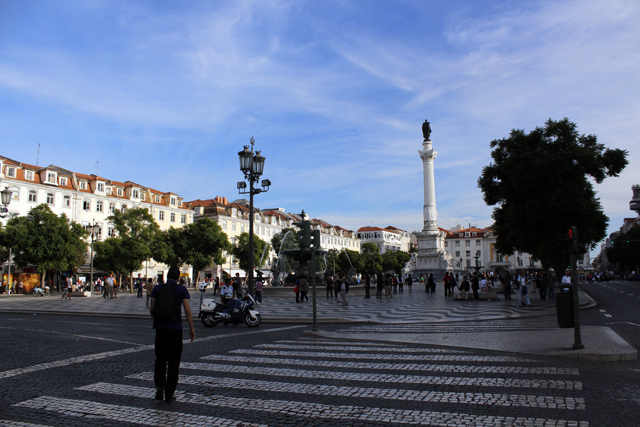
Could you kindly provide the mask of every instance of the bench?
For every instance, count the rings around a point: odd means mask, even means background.
[[[484,300],[497,300],[498,298],[498,293],[496,292],[478,292],[479,299]],[[472,291],[469,291],[468,293],[467,300],[471,300],[475,299]],[[452,299],[459,300],[459,293],[455,292]]]

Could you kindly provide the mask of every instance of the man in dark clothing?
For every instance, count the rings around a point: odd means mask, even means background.
[[[472,279],[471,286],[474,296],[474,297],[477,301],[479,298],[478,289],[479,291],[479,282],[477,274],[474,271]]]
[[[505,272],[503,276],[504,290],[505,300],[507,299],[511,300],[511,277],[509,273]]]
[[[377,276],[377,282],[376,280],[377,287],[376,298],[382,298],[382,294],[384,286],[384,278],[382,273],[378,273]]]
[[[153,327],[156,331],[155,344],[155,353],[156,357],[155,364],[154,379],[157,391],[155,399],[169,403],[175,400],[174,393],[178,382],[179,368],[183,344],[182,339],[181,307],[184,307],[185,317],[189,326],[189,338],[193,342],[195,338],[195,334],[191,310],[189,304],[190,295],[185,287],[177,283],[180,273],[178,267],[171,267],[168,272],[166,284],[154,286],[151,296],[150,312],[153,320]],[[165,320],[155,319],[154,312],[154,305],[163,285],[174,287],[180,302],[175,311],[172,320]],[[169,288],[163,292],[172,292]]]

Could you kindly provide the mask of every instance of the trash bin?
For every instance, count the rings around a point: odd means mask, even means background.
[[[572,285],[568,284],[563,284],[555,287],[555,291],[556,307],[558,324],[560,328],[574,328],[573,298]]]

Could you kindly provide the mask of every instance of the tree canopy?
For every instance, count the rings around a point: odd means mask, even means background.
[[[107,265],[112,265],[116,271],[123,272],[130,276],[130,281],[132,281],[131,273],[141,269],[144,261],[152,257],[153,253],[152,249],[159,238],[160,228],[146,208],[137,208],[122,212],[117,210],[106,219],[113,224],[117,234],[116,238],[111,238],[94,245],[94,250],[98,264],[102,268]],[[109,256],[116,257],[109,261]]]
[[[400,275],[402,268],[404,268],[406,263],[410,260],[410,254],[406,252],[398,250],[394,251],[388,250],[381,256],[382,260],[382,271],[393,271]]]
[[[179,266],[185,264],[191,265],[198,274],[202,270],[214,262],[219,265],[225,263],[221,252],[230,250],[231,246],[226,235],[215,221],[208,218],[204,218],[180,228],[169,228],[166,232],[161,232],[153,247],[153,258],[168,265]]]
[[[248,268],[249,244],[249,234],[245,232],[242,232],[231,249],[231,253],[238,261],[240,269],[241,269],[247,272]],[[267,243],[256,235],[254,235],[254,248],[253,255],[254,263],[254,268],[258,269],[262,267],[260,264],[260,258]]]
[[[364,243],[361,248],[362,268],[362,273],[371,274],[376,273],[382,271],[382,257],[379,248],[373,243]]]
[[[619,149],[609,149],[598,143],[596,135],[579,135],[576,124],[565,118],[559,121],[548,120],[543,127],[537,127],[528,134],[521,130],[513,129],[508,138],[491,141],[493,163],[484,167],[478,182],[487,204],[495,207],[492,216],[494,220],[493,226],[496,236],[496,250],[503,254],[512,254],[516,251],[526,252],[540,260],[545,267],[553,266],[557,274],[561,276],[565,265],[562,241],[570,225],[578,227],[579,240],[583,252],[594,246],[605,237],[608,220],[594,191],[590,179],[600,184],[606,177],[617,176],[627,165],[627,152]]]
[[[44,203],[31,209],[27,216],[13,218],[8,221],[7,225],[0,233],[0,246],[11,247],[15,263],[22,268],[34,264],[42,276],[42,283],[44,283],[44,273],[48,270],[70,270],[84,263],[88,245],[84,239],[89,233],[79,224],[70,220],[63,214],[59,217]]]
[[[638,268],[640,265],[640,226],[635,226],[625,233],[621,233],[616,236],[613,242],[613,246],[606,249],[606,255],[609,261],[618,264],[624,269],[638,272]]]

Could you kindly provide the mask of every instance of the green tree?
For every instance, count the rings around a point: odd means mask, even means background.
[[[154,246],[159,238],[160,228],[146,208],[137,208],[122,212],[117,210],[106,219],[114,225],[119,240],[118,248],[120,252],[118,257],[119,261],[120,271],[126,273],[129,277],[130,282],[129,285],[130,292],[132,292],[132,273],[141,269],[145,260],[152,257]]]
[[[200,271],[209,266],[214,262],[219,265],[225,262],[221,252],[231,250],[231,245],[226,234],[222,231],[217,223],[209,218],[205,218],[178,229],[171,227],[166,231],[159,233],[152,250],[154,259],[169,265],[179,266],[184,264],[191,265],[197,273],[196,282],[200,279]]]
[[[382,271],[382,257],[379,248],[375,244],[371,243],[364,243],[361,248],[361,254],[363,269],[362,273],[370,274]]]
[[[297,231],[293,228],[284,228],[281,232],[273,236],[271,240],[271,246],[279,258],[278,263],[271,268],[273,273],[289,272],[299,270],[299,262],[293,258],[284,256],[280,258],[280,250],[288,250],[299,249],[297,242]],[[280,278],[284,280],[284,277]]]
[[[345,273],[350,272],[355,273],[362,272],[363,268],[362,258],[360,253],[352,250],[344,249],[337,254],[336,261],[336,269],[340,272]]]
[[[638,272],[638,268],[640,265],[640,226],[634,226],[626,233],[621,233],[613,240],[613,246],[606,249],[606,255],[609,261],[620,265],[625,269]]]
[[[119,275],[125,269],[122,257],[124,253],[121,249],[122,241],[119,237],[112,237],[102,241],[98,241],[94,242],[94,268],[108,272],[112,271],[117,273]]]
[[[249,238],[249,234],[245,232],[242,232],[231,249],[231,254],[238,260],[240,269],[244,270],[248,275]],[[267,243],[254,234],[253,263],[255,268],[262,268],[259,264],[262,253]]]
[[[382,270],[386,272],[387,271],[393,271],[398,274],[400,274],[402,269],[405,265],[410,259],[410,254],[406,252],[398,250],[394,251],[388,250],[381,256],[382,260]]]
[[[627,152],[619,149],[609,149],[598,143],[595,135],[579,135],[576,124],[566,119],[558,121],[548,120],[543,127],[538,127],[527,134],[522,130],[512,130],[509,137],[491,142],[493,163],[484,167],[478,182],[487,204],[495,207],[492,214],[496,236],[496,251],[505,254],[512,254],[516,251],[526,252],[542,262],[545,267],[553,266],[557,275],[561,276],[565,265],[562,242],[569,226],[577,226],[582,251],[592,248],[605,237],[608,220],[594,191],[589,178],[600,184],[607,176],[617,176],[627,165]]]
[[[58,216],[44,203],[31,209],[27,216],[11,218],[0,234],[0,246],[11,247],[15,264],[22,268],[34,264],[41,275],[41,285],[44,286],[45,272],[49,270],[70,270],[82,264],[87,252],[87,244],[84,238],[89,234],[80,224],[68,220],[65,214]]]

